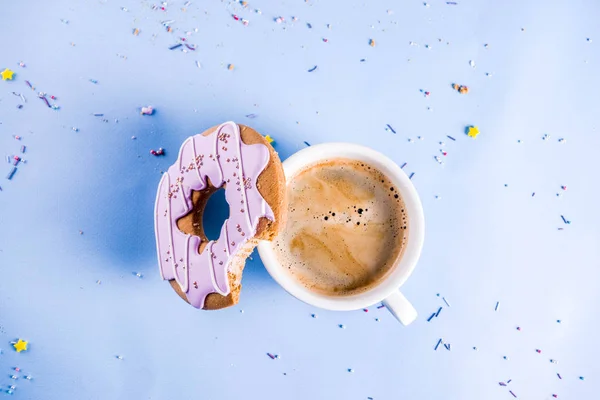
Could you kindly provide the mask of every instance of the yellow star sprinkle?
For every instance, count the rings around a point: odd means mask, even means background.
[[[274,141],[274,140],[270,135],[266,135],[265,138],[268,143],[273,143]]]
[[[17,339],[19,340],[17,342],[13,344],[13,346],[17,352],[26,351],[27,349],[28,342],[21,339]]]
[[[12,80],[13,78],[14,72],[11,70],[7,68],[5,70],[0,73],[0,76],[1,74],[3,80]]]
[[[467,134],[469,137],[476,138],[477,136],[480,132],[478,127],[476,126],[469,126],[467,130]]]

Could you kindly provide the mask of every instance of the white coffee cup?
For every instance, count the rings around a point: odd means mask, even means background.
[[[379,302],[383,302],[393,315],[405,326],[411,323],[417,318],[417,311],[398,289],[404,284],[416,266],[420,255],[424,239],[424,219],[422,206],[417,192],[409,178],[399,166],[381,153],[363,146],[347,143],[326,143],[308,147],[294,154],[283,163],[287,184],[303,169],[320,161],[341,158],[352,159],[367,163],[382,172],[398,189],[404,202],[408,221],[408,239],[402,256],[383,280],[375,286],[361,293],[347,296],[330,296],[310,291],[291,275],[279,262],[274,251],[272,242],[263,241],[258,244],[258,251],[265,267],[272,277],[288,292],[304,302],[324,309],[345,311],[365,308]]]

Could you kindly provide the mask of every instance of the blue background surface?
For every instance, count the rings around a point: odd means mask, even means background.
[[[455,4],[415,1],[251,1],[246,9],[235,2],[171,1],[164,12],[150,1],[3,1],[0,5],[0,67],[16,71],[14,81],[0,81],[0,156],[13,156],[26,144],[25,160],[11,181],[5,179],[11,164],[0,162],[0,381],[3,391],[15,383],[14,399],[448,399],[512,399],[509,389],[524,399],[593,399],[600,390],[597,305],[600,301],[600,209],[598,205],[598,118],[600,3],[592,1],[459,1]],[[309,143],[348,141],[371,146],[405,166],[422,198],[427,225],[425,246],[419,266],[402,289],[421,315],[411,327],[401,327],[385,309],[341,313],[317,310],[291,297],[268,276],[256,254],[246,267],[240,304],[220,312],[202,312],[185,305],[159,277],[155,254],[152,212],[159,174],[173,162],[183,139],[228,119],[247,124],[272,137],[283,160]],[[36,95],[40,90],[56,97],[60,110],[51,110]],[[29,351],[16,354],[10,343],[19,337],[30,341]],[[195,51],[168,50],[182,38],[197,46]],[[478,125],[482,133],[474,140],[463,134],[467,125]],[[460,95],[450,87],[453,82],[470,86],[470,94]],[[150,104],[156,108],[154,116],[140,116],[139,108]],[[439,337],[452,344],[452,350],[433,349]],[[166,157],[153,157],[148,150],[166,148]],[[436,319],[425,321],[440,305],[445,307]],[[250,21],[248,27],[232,18],[233,13]],[[170,34],[160,22],[172,20]],[[9,378],[19,366],[18,381]],[[281,356],[273,361],[266,352]],[[447,308],[438,293],[451,303]]]

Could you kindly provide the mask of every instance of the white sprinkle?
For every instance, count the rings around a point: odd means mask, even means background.
[[[200,68],[201,68],[201,63],[199,61],[195,61],[197,67]]]
[[[118,356],[117,354],[116,359],[121,360],[123,360],[123,356],[119,355]]]
[[[473,68],[475,68],[475,62],[474,60],[470,60],[469,63],[469,65]]]

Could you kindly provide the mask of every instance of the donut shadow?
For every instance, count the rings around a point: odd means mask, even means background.
[[[170,120],[164,112],[120,122],[110,136],[90,138],[89,150],[81,155],[83,162],[81,169],[87,177],[80,180],[81,189],[76,196],[65,196],[63,205],[74,210],[70,224],[75,231],[80,230],[84,232],[85,250],[91,256],[102,260],[102,268],[117,270],[125,274],[139,273],[149,277],[158,278],[158,271],[154,224],[154,207],[157,188],[162,175],[177,158],[179,149],[186,138],[208,127],[217,125],[226,119],[201,118],[193,124],[198,128],[191,131],[176,119]],[[216,238],[225,219],[230,213],[222,191],[218,190],[210,199],[203,222],[207,235],[210,239]],[[282,161],[306,145],[301,143],[289,142],[278,132],[276,122],[271,120],[266,126],[241,120],[239,122],[251,125],[259,131],[277,138],[274,146]],[[262,264],[258,253],[254,251],[244,272],[244,282],[268,283],[276,285]],[[154,155],[149,151],[164,148],[164,155]],[[86,178],[94,175],[93,181]]]

